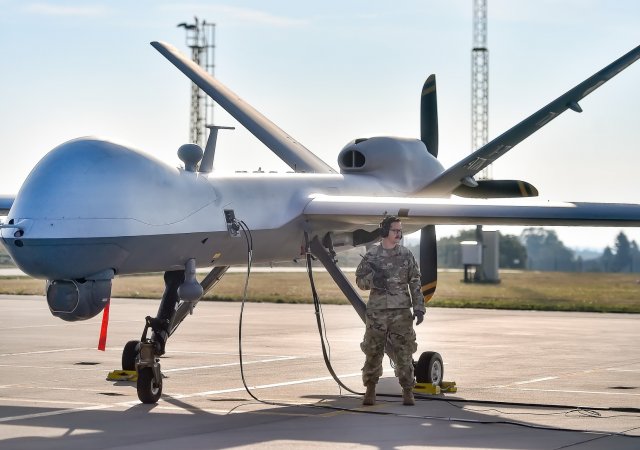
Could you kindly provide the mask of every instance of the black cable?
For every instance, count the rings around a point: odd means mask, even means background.
[[[240,313],[238,337],[239,355],[240,369],[242,382],[248,394],[254,399],[259,402],[262,401],[254,395],[249,388],[246,383],[243,366],[242,337],[242,327],[244,307],[247,296],[248,284],[251,270],[253,247],[252,235],[249,229],[243,221],[236,222],[242,230],[247,244],[247,272],[246,274]]]
[[[363,393],[356,392],[344,384],[336,374],[331,364],[327,351],[325,343],[326,331],[323,335],[323,320],[321,320],[321,308],[318,294],[317,293],[313,277],[311,254],[309,248],[309,242],[308,235],[305,231],[306,255],[307,272],[309,277],[315,311],[317,325],[321,341],[321,346],[325,364],[330,374],[339,386],[349,392],[356,395],[363,395]]]

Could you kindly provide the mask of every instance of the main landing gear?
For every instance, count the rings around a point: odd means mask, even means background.
[[[165,288],[156,318],[146,316],[145,325],[140,341],[134,340],[127,342],[122,353],[122,369],[129,371],[135,370],[137,374],[137,391],[139,400],[143,403],[150,404],[156,403],[162,395],[163,380],[160,365],[160,357],[165,354],[165,349],[168,338],[175,332],[180,324],[193,309],[199,300],[191,301],[181,301],[177,291],[185,281],[185,270],[164,272]],[[213,268],[200,284],[203,289],[203,295],[209,291],[222,277],[229,266],[221,266]]]
[[[442,358],[439,353],[431,351],[421,353],[417,362],[414,361],[414,374],[418,383],[427,383],[439,386],[443,382],[444,366]]]

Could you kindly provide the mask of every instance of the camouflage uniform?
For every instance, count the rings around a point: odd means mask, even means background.
[[[395,374],[403,388],[413,388],[415,384],[412,355],[417,351],[416,337],[413,327],[413,315],[410,308],[416,311],[425,311],[424,301],[420,289],[420,272],[412,253],[403,246],[398,245],[392,249],[384,249],[382,245],[377,245],[367,251],[356,271],[356,284],[362,289],[371,291],[367,305],[366,318],[366,329],[361,348],[366,356],[365,364],[363,370],[363,385],[376,384],[382,373],[382,361],[387,340],[391,346],[392,353],[395,357]]]

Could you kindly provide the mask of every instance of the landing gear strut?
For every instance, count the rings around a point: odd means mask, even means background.
[[[122,370],[137,370],[137,389],[139,400],[144,403],[150,404],[155,403],[160,399],[162,392],[162,376],[160,368],[159,358],[165,353],[167,340],[176,330],[182,322],[193,310],[197,301],[179,301],[178,288],[185,282],[185,270],[169,271],[164,273],[165,288],[156,318],[146,316],[145,325],[140,341],[134,340],[127,342],[122,352]],[[219,266],[213,268],[200,284],[203,289],[203,295],[211,289],[222,277],[229,266]]]
[[[144,403],[155,403],[160,399],[162,392],[162,376],[160,368],[159,357],[165,353],[166,342],[170,334],[169,326],[176,311],[176,306],[179,302],[178,287],[184,282],[185,276],[184,270],[178,271],[168,271],[164,273],[165,289],[156,318],[146,316],[145,325],[140,342],[130,341],[126,344],[122,357],[123,369],[126,364],[130,368],[132,354],[135,354],[134,365],[137,375],[137,391],[139,400]],[[152,330],[151,337],[148,337],[148,329]]]

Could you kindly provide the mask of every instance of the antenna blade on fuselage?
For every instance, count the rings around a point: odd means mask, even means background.
[[[335,173],[335,170],[248,104],[194,62],[183,55],[174,47],[168,44],[160,42],[153,42],[150,44],[198,86],[289,166],[296,172],[323,173]]]

